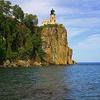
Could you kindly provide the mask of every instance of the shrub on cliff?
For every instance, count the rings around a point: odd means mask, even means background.
[[[32,38],[32,42],[33,46],[31,47],[33,47],[32,52],[32,58],[34,58],[34,59],[38,57],[41,59],[39,60],[44,60],[44,56],[45,54],[42,48],[42,42],[40,38],[37,34],[33,34]]]

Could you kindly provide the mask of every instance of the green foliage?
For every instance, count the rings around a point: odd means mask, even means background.
[[[25,25],[29,28],[30,28],[32,32],[33,26],[36,26],[38,23],[38,19],[36,15],[28,14],[26,14],[24,20]]]
[[[38,34],[38,30],[41,29],[37,26],[38,22],[38,19],[36,15],[28,14],[25,15],[25,17],[24,17],[24,13],[22,9],[17,5],[12,6],[10,1],[0,0],[0,64],[4,62],[5,60],[9,59],[11,61],[18,59],[35,59],[39,58],[42,62],[44,60],[44,56],[45,54],[42,48],[42,43],[41,39],[39,35],[36,34]]]
[[[0,63],[1,65],[6,58],[6,54],[5,43],[4,36],[3,38],[0,34]]]
[[[22,21],[24,17],[24,13],[22,9],[17,5],[15,5],[11,8],[13,8],[13,15],[18,19]]]
[[[32,54],[32,58],[34,58],[38,57],[43,61],[44,60],[44,56],[45,54],[42,48],[42,44],[41,40],[39,36],[35,34],[33,34],[32,39],[33,47]]]
[[[10,1],[0,0],[0,13],[6,15],[7,16],[11,14],[11,10],[10,12],[11,6],[11,2]]]

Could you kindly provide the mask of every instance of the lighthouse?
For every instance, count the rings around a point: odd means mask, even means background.
[[[55,24],[56,24],[56,17],[55,10],[53,8],[50,12],[50,16],[49,20],[45,19],[42,21],[42,25]]]
[[[50,13],[50,22],[49,20],[50,24],[56,24],[56,17],[55,10],[52,9]]]

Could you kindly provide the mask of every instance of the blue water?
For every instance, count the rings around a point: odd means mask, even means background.
[[[36,68],[38,67],[32,68],[0,68],[0,100],[100,100],[100,63],[83,63],[74,65],[66,66],[54,66],[44,67]]]

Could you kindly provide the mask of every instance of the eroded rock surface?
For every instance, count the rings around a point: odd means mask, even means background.
[[[48,63],[55,64],[72,64],[73,60],[72,62],[72,49],[68,47],[67,35],[67,31],[63,25],[54,25],[50,26],[49,25],[42,27],[40,34],[41,34],[41,38],[43,42],[43,43],[42,45],[44,50],[47,55],[46,56],[46,60]]]

